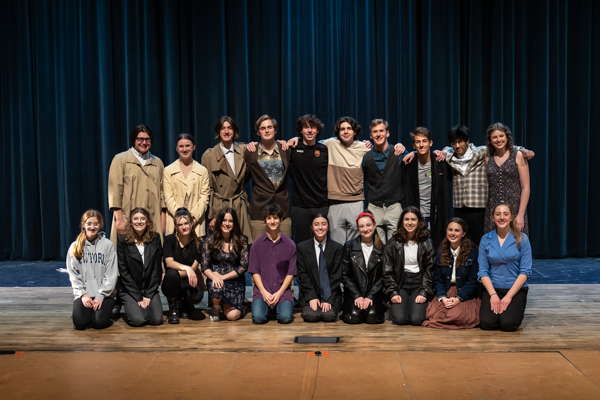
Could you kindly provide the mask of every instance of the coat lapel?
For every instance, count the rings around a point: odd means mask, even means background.
[[[153,256],[157,249],[157,248],[153,243],[155,242],[150,242],[152,243],[146,243],[144,247],[144,272],[147,269]]]
[[[235,165],[236,173],[235,179],[239,180],[242,168],[244,161],[240,146],[236,143],[234,143],[234,161]]]
[[[129,250],[129,256],[139,262],[141,266],[143,263],[142,258],[136,245],[134,244],[132,244],[128,246]]]

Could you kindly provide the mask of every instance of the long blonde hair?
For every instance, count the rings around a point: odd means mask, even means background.
[[[100,229],[104,228],[104,223],[102,215],[100,212],[94,209],[89,209],[82,215],[80,224],[81,230],[76,240],[73,248],[72,255],[79,260],[82,260],[86,237],[85,228],[85,224],[88,219],[93,217],[97,218],[100,225]]]
[[[509,209],[510,213],[513,218],[510,223],[510,228],[516,241],[517,247],[518,248],[520,247],[522,239],[521,232],[518,228],[514,219],[515,215],[514,211],[512,206],[506,202],[502,201],[501,201],[494,206],[492,214],[493,216],[498,206],[505,206]]]

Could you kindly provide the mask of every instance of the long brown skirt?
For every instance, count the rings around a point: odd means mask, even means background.
[[[434,298],[428,305],[426,313],[426,319],[423,323],[423,326],[441,329],[468,329],[476,327],[479,323],[479,312],[481,304],[481,299],[472,299],[465,302],[461,302],[456,306],[448,310],[442,302]],[[453,297],[457,294],[456,286],[451,286],[446,297]]]

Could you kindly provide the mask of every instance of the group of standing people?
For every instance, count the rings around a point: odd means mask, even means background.
[[[420,126],[410,133],[415,153],[408,153],[402,144],[390,145],[388,123],[378,118],[370,123],[371,142],[356,140],[362,129],[351,116],[337,120],[333,138],[317,141],[324,126],[313,114],[298,118],[297,128],[300,138],[276,142],[277,121],[263,114],[254,126],[260,141],[247,144],[238,143],[239,130],[233,118],[223,116],[214,127],[218,144],[204,153],[200,164],[193,159],[194,139],[190,134],[178,135],[176,147],[179,158],[165,169],[161,160],[149,152],[154,138],[150,128],[140,124],[130,134],[130,149],[114,157],[109,174],[109,206],[113,212],[111,242],[104,237],[102,215],[93,209],[82,215],[82,232],[69,250],[67,264],[75,295],[73,318],[76,329],[107,327],[114,303],[125,308],[125,321],[131,326],[163,323],[159,285],[169,303],[168,322],[177,324],[180,318],[201,319],[204,315],[194,308],[208,291],[211,320],[235,320],[244,316],[245,271],[252,273],[254,285],[252,309],[253,323],[263,323],[274,317],[283,324],[293,321],[293,304],[297,302],[306,321],[335,321],[340,317],[347,323],[382,323],[389,304],[393,323],[441,327],[452,314],[469,315],[456,326],[477,326],[475,304],[483,290],[483,301],[497,315],[503,314],[514,296],[526,297],[526,278],[516,290],[493,273],[495,264],[480,262],[485,242],[488,256],[505,257],[503,244],[528,247],[526,206],[529,198],[529,175],[526,160],[534,155],[531,151],[513,146],[510,129],[499,123],[488,127],[488,146],[476,147],[469,143],[469,130],[463,126],[453,127],[448,136],[452,146],[433,152],[430,131]],[[452,179],[455,218],[448,222],[446,181]],[[498,203],[509,210],[509,214],[495,220]],[[297,301],[291,290],[296,275],[300,291]],[[243,185],[251,179],[253,183],[250,201]],[[489,243],[481,238],[489,230],[497,233]],[[290,206],[287,179],[292,179],[293,193]],[[369,198],[368,209],[363,212],[367,185]],[[500,221],[511,231],[498,232]],[[473,255],[481,241],[479,262]],[[481,267],[488,266],[487,276]]]

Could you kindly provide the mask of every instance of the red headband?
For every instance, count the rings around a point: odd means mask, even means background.
[[[368,217],[372,220],[375,225],[376,222],[374,217],[371,213],[367,212],[364,212],[360,214],[359,215],[356,219],[356,223],[358,223],[358,220],[363,217]]]

